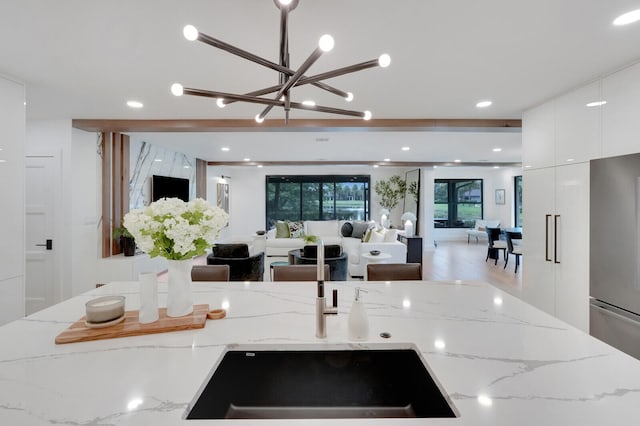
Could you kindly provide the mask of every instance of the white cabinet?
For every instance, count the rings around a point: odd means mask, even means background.
[[[527,111],[523,114],[522,131],[523,131],[522,156],[522,162],[525,167],[530,168],[535,168],[548,167],[554,165],[555,159],[555,107],[552,101]]]
[[[609,76],[602,80],[602,99],[607,102],[602,108],[603,157],[608,157],[633,153],[640,151],[640,143],[637,138],[640,133],[640,64],[636,64]]]
[[[587,104],[600,101],[600,83],[599,81],[580,88],[560,97],[555,100],[555,121],[556,125],[555,138],[555,165],[561,165],[573,162],[584,162],[601,156],[601,106],[587,106]]]
[[[525,234],[525,251],[523,267],[523,287],[522,296],[524,300],[588,333],[589,252],[589,163],[583,163],[525,171],[523,176],[523,203],[526,213],[523,219],[523,227]]]
[[[574,162],[584,162],[594,158],[599,158],[601,154],[601,107],[586,107],[590,103],[600,101],[600,82],[598,81],[573,91],[537,107],[527,111],[523,115],[523,144],[522,153],[524,166],[534,169],[566,164]]]

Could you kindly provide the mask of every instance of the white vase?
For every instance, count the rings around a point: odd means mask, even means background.
[[[191,274],[193,259],[187,259],[185,260],[168,260],[168,284],[167,307],[167,316],[172,317],[179,317],[187,315],[193,312],[192,285]]]

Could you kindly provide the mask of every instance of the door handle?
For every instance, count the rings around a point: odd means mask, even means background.
[[[551,262],[553,260],[550,258],[549,251],[549,227],[550,219],[552,215],[550,214],[546,214],[545,217],[545,261]]]
[[[562,263],[558,260],[558,246],[557,248],[558,242],[558,219],[560,219],[560,215],[555,215],[554,218],[554,264],[558,264]]]
[[[44,247],[46,247],[46,250],[52,250],[52,239],[47,239],[45,244],[35,244],[35,246]]]

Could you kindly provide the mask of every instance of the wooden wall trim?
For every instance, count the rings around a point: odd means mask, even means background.
[[[102,213],[102,258],[111,257],[111,224],[112,220],[111,215],[111,169],[112,153],[111,134],[106,132],[101,132],[102,170]]]

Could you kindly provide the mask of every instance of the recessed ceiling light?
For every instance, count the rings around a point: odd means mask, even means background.
[[[262,165],[257,165],[258,168],[262,168],[264,166]]]
[[[386,158],[382,161],[388,162],[391,161],[390,158]]]
[[[378,168],[380,166],[376,164],[373,165],[374,168]]]
[[[192,167],[188,165],[184,165],[183,168],[185,169],[189,169]]]
[[[243,161],[248,162],[250,161],[250,158],[244,158]]]
[[[221,151],[227,152],[230,151],[230,148],[228,147],[223,147],[222,146]]]
[[[492,101],[484,100],[486,101],[481,101],[476,104],[476,107],[479,108],[484,108],[488,107],[492,105]]]
[[[620,26],[621,26],[633,23],[639,20],[640,20],[640,9],[636,9],[636,10],[631,11],[619,16],[613,21],[613,25]]]
[[[454,163],[459,163],[462,161],[460,159],[456,159],[455,158]]]
[[[590,102],[586,104],[586,107],[596,107],[604,105],[608,102],[606,101],[593,101],[595,102]]]
[[[531,168],[533,166],[529,165],[526,165],[523,167],[527,168]]]
[[[569,158],[565,161],[568,162],[572,162],[576,160],[572,158],[571,158]]]
[[[157,158],[152,161],[156,162],[162,162],[163,160],[161,158]]]
[[[502,150],[502,148],[493,148],[493,152],[501,152]]]
[[[409,151],[411,148],[407,146],[405,146],[400,149],[403,151]]]
[[[304,100],[302,103],[303,105],[312,107],[316,105],[316,103],[312,100]]]
[[[494,169],[498,169],[501,167],[499,166],[493,166]]]
[[[132,108],[142,108],[143,106],[143,104],[142,103],[138,101],[130,100],[131,101],[127,101],[127,105]]]

